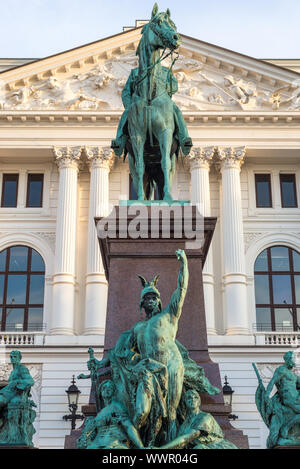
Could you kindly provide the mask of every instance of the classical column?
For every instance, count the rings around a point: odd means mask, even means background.
[[[107,297],[107,284],[99,246],[94,218],[108,215],[109,211],[109,173],[114,161],[114,158],[110,147],[86,147],[86,152],[91,174],[90,181],[90,195],[89,216],[88,239],[88,252],[86,282],[85,326],[84,335],[103,335],[105,328],[106,309]]]
[[[226,331],[226,335],[246,335],[250,333],[249,328],[247,306],[247,290],[244,247],[243,222],[241,193],[240,174],[242,164],[243,164],[246,152],[245,147],[233,147],[225,148],[218,148],[218,156],[221,164],[222,182],[222,208],[221,217],[223,244],[223,250],[224,272],[223,279],[224,283],[225,305]]]
[[[59,185],[56,236],[55,259],[55,268],[53,278],[53,298],[52,315],[51,334],[64,335],[74,335],[74,308],[75,286],[75,269],[76,247],[77,215],[77,183],[79,164],[82,148],[80,147],[55,147],[54,152],[59,170]]]
[[[199,211],[205,217],[211,216],[210,188],[209,177],[210,168],[215,151],[215,147],[194,147],[189,157],[191,176],[192,200],[193,204],[198,206]],[[208,335],[216,335],[214,297],[214,285],[213,262],[213,257],[212,250],[210,249],[207,256],[206,262],[203,269],[203,282],[205,305],[207,328]]]

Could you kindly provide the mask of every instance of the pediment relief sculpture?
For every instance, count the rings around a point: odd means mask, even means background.
[[[300,109],[300,79],[285,85],[272,85],[258,81],[221,69],[186,56],[182,53],[174,65],[173,72],[178,82],[179,89],[173,100],[183,111],[258,111],[296,111]],[[66,78],[61,78],[60,74],[37,81],[29,85],[10,90],[6,89],[5,82],[0,80],[0,110],[70,110],[103,111],[107,110],[118,111],[123,109],[121,93],[132,69],[137,66],[138,59],[133,50],[122,54],[114,56],[77,74],[70,75]],[[169,66],[168,59],[162,65]]]

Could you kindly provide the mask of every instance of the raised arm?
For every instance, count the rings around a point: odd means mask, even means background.
[[[178,318],[180,317],[184,300],[185,298],[188,285],[189,274],[188,269],[188,265],[186,255],[184,251],[179,248],[176,252],[177,258],[180,262],[180,268],[178,276],[177,284],[177,288],[172,295],[171,300],[169,305],[169,309],[170,313]]]

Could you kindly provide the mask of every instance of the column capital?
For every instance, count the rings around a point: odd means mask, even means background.
[[[212,162],[213,157],[215,153],[216,148],[212,146],[210,147],[193,147],[193,148],[190,153],[189,160],[190,167],[191,171],[195,169],[204,169],[209,170]]]
[[[94,146],[85,146],[85,152],[87,156],[87,159],[90,169],[101,168],[106,169],[109,171],[112,169],[115,159],[113,151],[110,147]]]
[[[244,162],[245,157],[246,153],[246,146],[240,147],[218,147],[217,154],[218,154],[218,158],[221,164],[221,170],[226,169],[236,169],[240,170]]]
[[[55,160],[60,170],[61,169],[68,168],[79,169],[79,165],[83,147],[79,146],[73,147],[69,146],[59,147],[55,146],[53,149]]]

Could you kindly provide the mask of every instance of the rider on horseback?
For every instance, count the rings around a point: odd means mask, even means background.
[[[112,141],[112,148],[117,156],[121,156],[123,152],[127,153],[126,144],[128,138],[127,119],[128,113],[131,103],[131,99],[134,92],[138,74],[138,68],[134,68],[131,72],[122,93],[122,100],[125,110],[121,117],[118,127],[116,139]],[[179,144],[184,154],[188,155],[192,146],[192,141],[188,134],[186,124],[181,111],[173,101],[173,110],[176,129],[174,137],[179,141]],[[178,83],[174,75],[169,73],[169,69],[163,66],[165,82],[165,87],[170,97],[178,91]]]
[[[131,72],[122,93],[122,100],[125,110],[121,117],[118,127],[116,139],[112,141],[112,148],[117,156],[121,156],[125,150],[125,157],[127,153],[126,147],[126,143],[129,137],[128,133],[127,122],[128,112],[132,102],[132,97],[135,91],[138,79],[139,68],[135,68]],[[187,128],[181,111],[173,101],[173,112],[175,124],[175,131],[174,138],[178,141],[184,155],[188,155],[192,147],[192,139],[189,137]],[[160,79],[164,80],[164,85],[167,92],[170,97],[178,91],[178,82],[174,76],[167,67],[162,67],[163,73]]]

